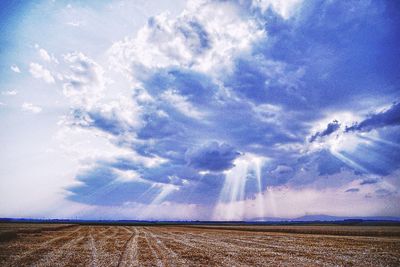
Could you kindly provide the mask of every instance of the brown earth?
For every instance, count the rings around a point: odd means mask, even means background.
[[[14,237],[0,242],[0,266],[400,266],[400,227],[371,226],[367,227],[349,226],[221,226],[216,227],[204,226],[100,226],[78,225],[35,225],[1,224],[0,233],[15,233]]]

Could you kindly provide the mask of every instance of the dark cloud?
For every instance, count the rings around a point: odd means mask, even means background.
[[[391,107],[384,111],[377,113],[369,115],[366,119],[350,127],[346,127],[346,132],[358,131],[365,132],[370,131],[374,129],[390,126],[400,125],[400,102],[394,103]]]
[[[359,192],[359,189],[357,188],[351,188],[349,189],[348,189],[344,192],[348,193]]]
[[[360,185],[364,185],[375,184],[379,182],[379,180],[377,179],[367,179],[363,180],[361,183],[360,181]]]
[[[233,167],[233,160],[241,154],[231,146],[224,143],[212,142],[202,146],[193,148],[186,153],[186,158],[188,162],[189,166],[202,170],[217,171],[222,171]]]
[[[336,120],[334,120],[334,121],[328,124],[326,129],[324,131],[315,133],[316,134],[312,135],[309,141],[311,142],[315,141],[318,137],[322,137],[327,136],[338,130],[340,127],[340,123]]]

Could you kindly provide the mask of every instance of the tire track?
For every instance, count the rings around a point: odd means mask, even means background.
[[[190,246],[186,239],[193,243],[202,244],[195,246],[191,245],[192,248],[196,248],[198,250],[206,251],[210,244],[218,247],[226,250],[224,254],[230,254],[230,257],[226,257],[224,262],[229,266],[233,266],[240,262],[243,264],[252,260],[253,259],[246,256],[256,253],[265,257],[269,256],[278,257],[282,257],[285,255],[291,255],[291,257],[295,257],[297,261],[306,262],[312,265],[312,260],[303,255],[306,252],[299,251],[297,247],[289,246],[293,240],[280,240],[277,245],[275,240],[274,244],[264,244],[260,242],[247,241],[254,236],[247,236],[240,238],[232,238],[228,235],[223,235],[220,237],[212,237],[179,231],[179,234],[169,232],[163,233],[166,235],[178,236],[180,239],[173,238],[174,243],[175,242],[181,243],[187,246]],[[248,240],[243,240],[242,238],[246,239]]]
[[[54,237],[51,239],[47,241],[45,241],[41,243],[35,249],[35,247],[19,256],[18,254],[17,258],[13,259],[11,265],[12,266],[17,266],[24,265],[23,262],[31,262],[35,260],[38,256],[42,254],[41,251],[45,252],[53,249],[53,244],[57,244],[56,243],[65,239],[68,240],[69,238],[82,229],[79,225],[75,230],[66,234],[59,236],[57,236],[58,231],[53,231],[52,233],[56,234],[56,237]]]
[[[155,241],[155,246],[158,251],[166,262],[166,266],[170,266],[185,265],[186,262],[182,259],[170,248],[165,245],[162,240],[157,237],[151,230],[146,228],[149,232],[150,237]]]
[[[204,241],[197,238],[200,236],[189,237],[190,234],[181,232],[178,234],[171,233],[170,231],[166,232],[161,232],[162,236],[161,238],[180,244],[178,247],[182,248],[178,253],[180,254],[179,258],[184,259],[188,257],[182,257],[183,254],[187,254],[189,252],[187,248],[190,248],[192,251],[188,254],[197,255],[203,255],[198,259],[203,260],[212,260],[214,265],[216,264],[221,265],[221,262],[228,266],[233,266],[237,265],[237,261],[233,260],[232,256],[235,254],[229,246],[229,244],[222,244],[218,242],[220,244],[209,242],[208,238],[203,236]],[[219,249],[210,249],[210,244],[217,245]],[[187,264],[183,263],[181,264],[184,266]],[[211,264],[208,261],[207,265]],[[207,259],[204,258],[205,254]],[[221,251],[223,252],[221,255]]]
[[[120,257],[117,265],[118,267],[127,266],[139,266],[138,255],[137,257],[138,251],[138,247],[137,240],[140,232],[136,229],[138,228],[133,228],[134,232],[130,231],[132,232],[132,234],[125,244],[124,243],[123,251]]]
[[[98,265],[98,260],[97,251],[94,239],[92,233],[93,228],[91,226],[89,236],[89,247],[91,251],[92,260],[90,265],[94,267],[97,267]]]
[[[254,248],[250,248],[245,245],[239,245],[234,243],[229,240],[225,241],[223,239],[228,237],[220,238],[213,238],[209,236],[203,235],[199,235],[191,233],[180,231],[177,233],[173,233],[167,230],[163,230],[167,232],[159,231],[164,234],[162,238],[168,239],[174,242],[181,244],[185,247],[189,247],[200,254],[206,254],[210,258],[215,260],[215,262],[221,264],[221,259],[223,259],[222,262],[227,266],[234,266],[241,262],[244,264],[243,259],[246,258],[246,253],[242,253],[245,251],[251,252],[252,251],[256,251],[260,253],[264,251],[262,249]],[[211,244],[215,249],[209,249]]]
[[[154,257],[156,260],[156,266],[163,267],[165,266],[165,262],[160,258],[160,256],[157,251],[154,247],[149,240],[148,235],[149,234],[145,231],[143,231],[144,237],[148,246],[150,249],[151,253]]]
[[[57,263],[64,262],[65,263],[67,259],[71,257],[76,251],[79,243],[80,243],[87,237],[87,233],[83,236],[80,232],[80,237],[72,239],[63,245],[61,247],[51,251],[34,264],[34,265],[39,266],[55,266],[53,265]]]

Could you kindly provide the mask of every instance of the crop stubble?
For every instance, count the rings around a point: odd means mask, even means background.
[[[15,225],[1,226],[0,231],[16,231],[18,237],[0,242],[0,266],[141,266],[264,266],[268,265],[297,266],[400,266],[400,229],[396,227],[355,228],[314,226],[301,228],[291,227],[283,228],[275,227],[228,227],[152,226],[101,226],[75,225],[52,228],[41,227],[37,232],[34,227],[29,231],[22,231]]]

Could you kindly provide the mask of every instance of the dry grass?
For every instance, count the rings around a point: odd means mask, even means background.
[[[15,232],[17,237],[0,243],[0,266],[116,266],[264,266],[268,265],[299,266],[400,266],[400,227],[316,226],[153,226],[149,227],[139,226],[78,226],[58,225],[49,228],[45,225],[33,225],[31,231],[24,231],[30,226],[14,224],[8,225],[3,224],[0,228],[0,232]]]

